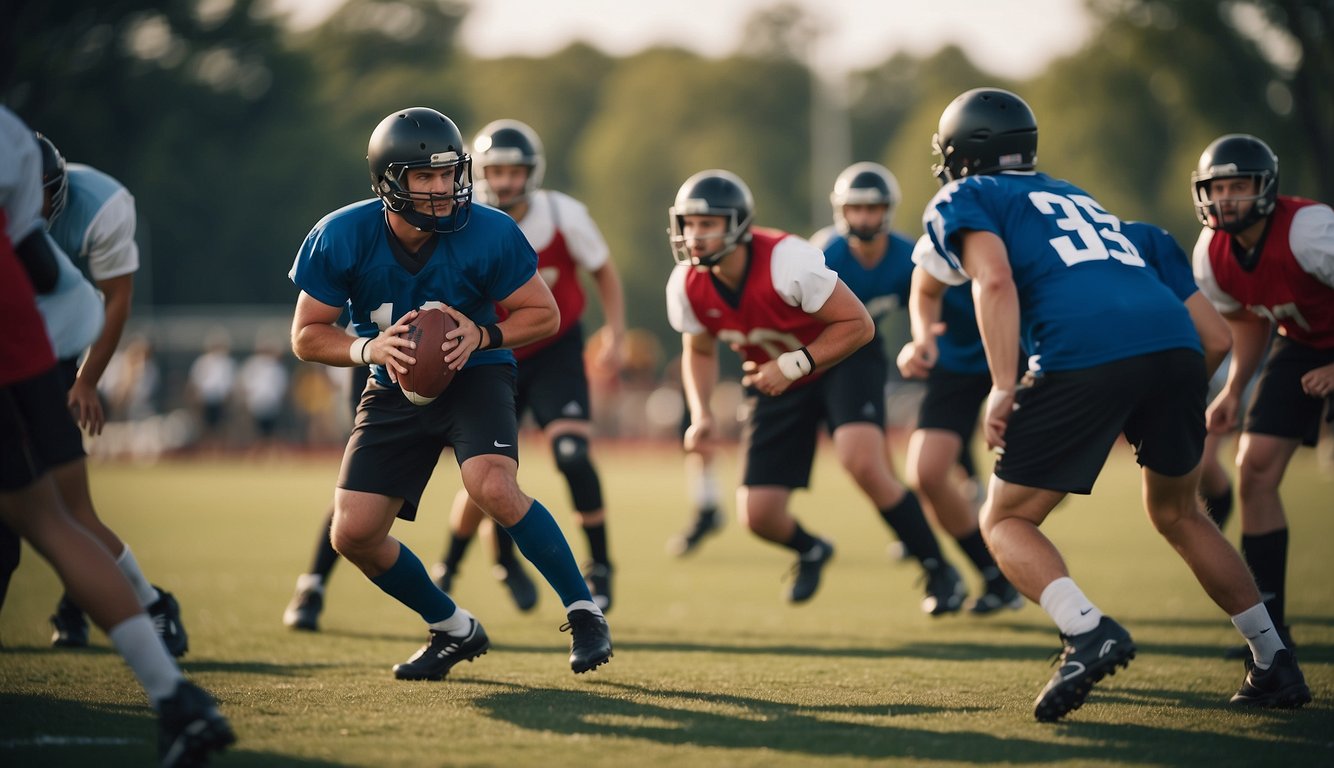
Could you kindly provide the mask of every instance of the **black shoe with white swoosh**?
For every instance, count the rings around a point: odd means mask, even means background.
[[[1128,632],[1110,617],[1103,616],[1096,628],[1088,632],[1070,636],[1062,634],[1063,647],[1059,654],[1059,667],[1036,700],[1034,712],[1036,719],[1043,722],[1053,722],[1081,706],[1095,683],[1115,672],[1117,667],[1126,667],[1135,655],[1136,647]]]

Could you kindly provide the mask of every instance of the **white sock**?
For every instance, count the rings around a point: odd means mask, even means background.
[[[591,601],[580,600],[572,603],[566,606],[567,614],[577,610],[587,610],[599,616],[603,616],[603,612],[596,604]]]
[[[1095,629],[1099,624],[1102,614],[1086,597],[1070,577],[1062,577],[1053,581],[1042,591],[1039,602],[1044,611],[1053,619],[1062,634],[1069,636],[1081,634]]]
[[[1274,626],[1265,604],[1261,602],[1243,612],[1231,617],[1232,622],[1246,640],[1251,650],[1255,666],[1261,669],[1267,669],[1271,666],[1275,654],[1285,646]]]
[[[449,617],[441,621],[435,622],[429,625],[430,629],[444,632],[452,636],[458,636],[465,635],[470,628],[473,615],[461,607],[457,607],[454,613]]]
[[[158,590],[151,585],[142,572],[128,544],[123,542],[123,552],[116,559],[117,566],[129,581],[141,606],[146,608],[158,600]]]
[[[152,623],[146,613],[139,613],[115,626],[107,634],[109,639],[135,675],[156,709],[160,701],[172,695],[183,677],[175,662],[167,652]]]
[[[717,508],[719,504],[720,491],[716,474],[711,467],[697,471],[690,471],[690,483],[692,487],[692,494],[696,509]]]
[[[313,591],[323,593],[324,589],[323,578],[321,575],[312,573],[300,574],[295,585],[298,592]]]

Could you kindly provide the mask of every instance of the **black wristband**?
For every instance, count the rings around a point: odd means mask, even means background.
[[[803,353],[810,364],[811,370],[814,371],[817,366],[812,356],[807,347],[804,346],[799,349]]]
[[[501,347],[504,341],[503,334],[499,328],[498,324],[493,324],[484,325],[483,327],[487,335],[487,342],[483,349],[493,349]]]

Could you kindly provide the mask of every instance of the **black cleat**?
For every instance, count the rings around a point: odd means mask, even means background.
[[[929,559],[931,566],[924,563],[926,588],[921,607],[924,612],[932,616],[940,616],[961,611],[968,589],[957,571],[950,564]]]
[[[988,583],[985,592],[973,602],[969,609],[970,614],[974,616],[985,616],[994,614],[1006,609],[1013,610],[1019,610],[1024,606],[1025,600],[1012,584],[1003,578],[998,578]]]
[[[1246,676],[1239,690],[1230,698],[1230,703],[1244,706],[1285,708],[1299,708],[1312,701],[1312,696],[1294,656],[1287,648],[1277,652],[1269,669],[1262,670],[1254,666],[1253,659],[1245,659]]]
[[[179,604],[172,594],[154,585],[159,598],[146,609],[157,633],[170,655],[179,658],[189,650],[188,637],[181,620]]]
[[[611,580],[613,569],[609,563],[601,563],[591,562],[585,565],[583,574],[594,604],[605,613],[609,611],[612,605],[612,593]]]
[[[164,768],[182,768],[205,765],[211,753],[220,752],[237,740],[228,720],[218,711],[215,701],[206,691],[182,679],[172,696],[159,702],[159,749],[160,765]]]
[[[1115,672],[1117,667],[1127,667],[1136,652],[1136,648],[1128,632],[1110,617],[1103,616],[1095,629],[1073,636],[1060,635],[1064,645],[1059,656],[1059,667],[1037,698],[1034,711],[1036,719],[1043,722],[1053,722],[1081,706],[1095,683]]]
[[[572,670],[577,674],[592,670],[609,661],[613,654],[612,644],[608,625],[604,617],[587,610],[578,609],[570,612],[566,623],[560,627],[560,632],[571,631],[571,649],[569,659]]]
[[[56,612],[49,618],[53,628],[52,645],[57,647],[74,648],[80,648],[87,647],[89,643],[89,626],[84,612],[67,597],[63,595],[56,608]]]
[[[516,561],[509,565],[499,563],[494,566],[493,573],[497,579],[503,582],[519,610],[525,612],[532,610],[538,602],[538,593],[532,580],[519,563]]]
[[[456,570],[451,570],[445,563],[441,562],[432,567],[431,574],[434,582],[439,589],[447,594],[451,592],[453,579],[456,574]]]
[[[431,630],[429,642],[422,647],[407,661],[393,667],[395,678],[402,680],[442,680],[453,666],[463,661],[471,661],[489,651],[489,638],[477,619],[470,619],[470,630],[466,636],[454,636],[441,631]]]
[[[1239,660],[1252,659],[1252,653],[1249,644],[1242,644],[1235,646],[1231,646],[1224,651],[1224,658],[1231,660]],[[1291,635],[1291,628],[1287,625],[1277,627],[1279,638],[1287,649],[1292,652],[1295,658],[1296,652],[1296,648]]]
[[[323,589],[310,588],[297,590],[284,612],[283,621],[286,626],[293,629],[312,632],[319,631],[318,621],[323,607]]]
[[[816,545],[805,553],[800,555],[793,569],[794,581],[787,595],[789,602],[801,603],[810,599],[818,589],[824,567],[833,557],[835,552],[832,542],[818,538]]]
[[[711,507],[700,509],[691,525],[684,531],[675,535],[668,540],[666,548],[669,554],[678,557],[682,557],[690,554],[695,551],[706,537],[719,531],[724,524],[718,509]]]

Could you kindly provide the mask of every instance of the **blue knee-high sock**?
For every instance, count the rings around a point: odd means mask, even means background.
[[[380,575],[370,579],[377,587],[417,613],[429,624],[445,620],[454,614],[457,608],[452,599],[434,584],[418,558],[408,547],[400,542],[399,555],[392,567]]]
[[[524,517],[513,526],[506,529],[522,553],[538,570],[558,594],[564,606],[568,606],[577,601],[591,601],[591,595],[562,532],[548,510],[535,499]]]

